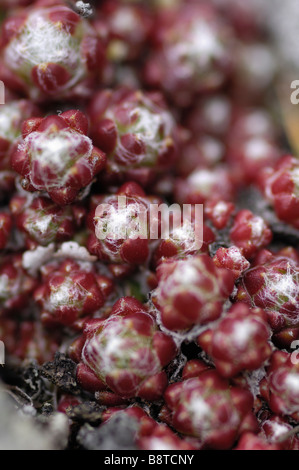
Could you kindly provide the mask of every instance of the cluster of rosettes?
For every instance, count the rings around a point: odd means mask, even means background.
[[[84,447],[84,433],[95,432],[98,437],[124,426],[127,439],[133,429],[132,448],[147,450],[199,450],[222,449],[251,450],[299,450],[296,422],[299,418],[299,264],[299,161],[281,141],[282,133],[268,98],[278,67],[262,23],[250,2],[239,0],[105,0],[98,2],[51,0],[0,0],[0,102],[2,80],[5,87],[5,104],[0,104],[0,339],[5,346],[7,372],[2,378],[26,386],[23,399],[42,375],[47,378],[31,400],[43,413],[51,409],[68,415],[71,430],[69,444]],[[83,426],[86,416],[92,425]]]

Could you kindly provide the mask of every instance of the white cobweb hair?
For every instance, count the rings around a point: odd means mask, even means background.
[[[68,69],[72,73],[69,81],[65,84],[63,88],[68,88],[73,86],[83,79],[86,73],[86,64],[82,61],[80,47],[80,38],[73,37],[69,32],[62,28],[58,28],[57,25],[46,18],[47,9],[37,9],[29,14],[18,35],[14,37],[5,49],[4,54],[5,61],[13,71],[20,72],[27,77],[31,74],[32,67],[46,63],[51,63],[58,64]]]
[[[75,6],[78,13],[81,16],[85,18],[88,18],[93,15],[93,9],[90,3],[85,3],[84,1],[80,0],[78,1],[76,1]]]
[[[20,145],[20,149],[27,151],[31,158],[31,162],[37,161],[39,170],[42,174],[43,184],[39,185],[31,183],[37,190],[52,190],[65,185],[69,176],[68,166],[74,158],[74,163],[79,159],[93,176],[93,168],[89,161],[93,148],[92,142],[90,138],[70,129],[63,129],[55,133],[44,133],[36,131],[28,135]],[[77,146],[84,141],[87,147],[87,152],[82,155],[76,155]],[[60,176],[56,180],[47,176],[47,171],[49,168]],[[34,168],[32,171],[34,176]],[[44,167],[46,170],[42,171]]]
[[[266,272],[263,278],[265,283],[265,287],[262,292],[258,292],[259,305],[256,305],[253,298],[252,301],[253,305],[261,307],[267,311],[279,311],[284,317],[290,325],[296,325],[299,320],[299,269],[293,261],[281,259],[282,268],[285,269],[285,261],[286,263],[286,273],[272,272]],[[285,303],[291,304],[295,307],[293,310],[283,307]],[[243,281],[243,285],[249,296],[245,283]],[[279,259],[275,266],[275,267],[279,266]],[[252,270],[248,270],[247,272],[252,271],[259,268],[253,268]]]

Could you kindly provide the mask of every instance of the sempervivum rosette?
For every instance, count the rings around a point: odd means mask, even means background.
[[[43,268],[43,277],[42,284],[35,290],[34,295],[35,302],[40,306],[41,312],[41,320],[43,324],[49,326],[54,325],[75,326],[80,324],[80,319],[91,315],[104,305],[106,297],[110,292],[110,288],[106,285],[111,284],[110,280],[99,275],[92,269],[86,269],[78,263],[70,259],[66,259],[59,264],[50,264]]]
[[[299,229],[299,160],[293,156],[287,155],[280,159],[274,168],[272,167],[265,167],[260,177],[260,185],[264,193],[266,198],[272,205],[279,219]]]
[[[274,166],[280,155],[281,150],[277,144],[278,140],[277,130],[272,115],[267,111],[261,107],[241,108],[237,106],[233,111],[227,137],[227,149],[226,158],[231,168],[234,178],[240,187],[244,184],[248,185],[255,182],[259,176],[264,167]]]
[[[110,264],[120,264],[137,265],[144,264],[149,257],[151,240],[150,239],[150,209],[151,205],[160,202],[159,198],[151,196],[147,196],[141,187],[137,183],[129,182],[122,185],[114,195],[100,195],[91,197],[91,209],[88,218],[88,224],[91,232],[87,241],[87,247],[90,253],[97,256],[100,260]],[[158,225],[158,217],[156,221]]]
[[[77,204],[61,207],[54,203],[51,199],[44,197],[37,197],[31,200],[30,195],[27,199],[25,196],[15,195],[11,200],[9,206],[17,228],[24,234],[25,238],[26,246],[31,249],[39,245],[46,246],[53,242],[60,242],[68,240],[74,235],[76,231],[82,224],[85,215],[85,211],[83,207]],[[0,239],[0,247],[1,245],[1,237]]]
[[[177,105],[182,106],[190,105],[194,97],[200,93],[218,89],[226,80],[231,68],[231,58],[228,52],[232,38],[230,29],[227,24],[223,23],[217,12],[211,5],[192,1],[184,3],[179,7],[163,14],[155,27],[154,42],[155,46],[146,64],[145,71],[145,78],[146,82],[165,91]]]
[[[239,248],[242,255],[248,259],[251,259],[262,248],[266,247],[272,240],[272,232],[262,217],[254,215],[250,210],[244,209],[237,213],[230,231],[230,241]]]
[[[239,285],[236,300],[240,301],[244,301],[254,306],[262,308],[266,311],[270,325],[276,334],[273,338],[285,345],[289,344],[298,335],[299,321],[299,260],[298,255],[295,250],[291,249],[287,250],[286,249],[274,254],[267,250],[262,250],[256,258],[253,266],[245,272],[243,277]]]
[[[23,93],[35,100],[70,98],[78,94],[82,97],[89,95],[93,88],[93,79],[103,71],[105,60],[105,47],[103,41],[86,19],[81,16],[61,1],[51,2],[42,1],[27,9],[24,9],[8,18],[3,25],[1,37],[1,77],[10,88]]]
[[[110,315],[107,319],[95,319],[86,323],[84,334],[73,345],[71,349],[72,356],[80,362],[77,371],[77,379],[83,387],[91,391],[104,391],[108,389],[120,398],[141,397],[148,400],[155,400],[161,397],[167,385],[167,376],[163,368],[176,356],[176,348],[172,338],[159,331],[154,319],[140,302],[130,297],[125,297],[118,300],[114,305]],[[105,401],[105,393],[100,400]]]
[[[175,127],[173,117],[168,110],[160,93],[149,93],[138,90],[132,90],[125,88],[117,90],[103,90],[94,95],[89,108],[89,115],[91,123],[91,135],[95,144],[107,154],[108,160],[108,165],[107,169],[110,180],[118,182],[134,180],[142,185],[147,184],[160,174],[168,170],[172,167],[176,153],[174,138]]]
[[[297,360],[293,360],[292,355],[284,351],[275,351],[272,356],[270,364],[267,370],[267,374],[260,384],[260,388],[262,396],[268,403],[272,411],[280,416],[291,416],[293,419],[298,421],[299,415],[299,365]]]
[[[265,312],[259,308],[251,309],[245,304],[239,303],[232,306],[231,308],[215,327],[204,332],[198,338],[199,345],[211,356],[218,372],[225,377],[231,377],[243,370],[251,370],[258,369],[270,356],[272,351],[269,340],[270,338],[270,329],[267,323],[267,317]]]
[[[201,204],[203,203],[222,200],[228,202],[234,200],[236,189],[232,178],[230,169],[222,164],[217,167],[213,168],[198,167],[185,178],[177,178],[175,183],[174,194],[176,199],[179,204]]]
[[[217,268],[210,257],[205,254],[203,254],[180,260],[176,260],[168,259],[159,264],[157,269],[158,283],[158,287],[152,293],[152,300],[161,312],[161,319],[164,326],[171,330],[184,330],[196,325],[203,325],[220,317],[223,307],[225,301],[231,293],[234,285],[234,278],[232,273],[225,269]]]
[[[88,187],[95,177],[103,168],[106,162],[105,154],[93,145],[91,139],[87,136],[88,128],[87,118],[79,111],[71,110],[63,113],[59,116],[49,116],[43,119],[36,118],[25,121],[23,125],[23,139],[11,157],[12,168],[23,176],[22,183],[23,188],[29,191],[39,191],[46,192],[54,202],[60,205],[71,204],[79,195],[80,191]]]
[[[110,60],[114,62],[121,62],[135,60],[139,58],[146,45],[152,25],[152,16],[147,4],[139,5],[135,3],[122,2],[118,0],[107,0],[100,6],[98,18],[94,25],[96,29],[102,29],[104,24],[107,29],[107,55]]]
[[[170,413],[170,420],[172,427],[182,434],[196,438],[197,446],[206,449],[229,449],[238,437],[246,430],[257,431],[257,422],[252,412],[253,398],[249,391],[236,387],[231,387],[228,381],[223,379],[213,370],[204,370],[198,374],[179,382],[170,385],[165,392],[165,401]]]
[[[246,271],[250,266],[249,262],[242,254],[240,250],[237,246],[232,246],[228,248],[221,247],[217,250],[213,258],[214,263],[217,267],[229,269],[237,280],[245,270]]]
[[[213,231],[206,225],[203,223],[199,230],[196,224],[195,216],[193,219],[184,221],[176,227],[172,227],[168,233],[163,235],[163,239],[159,241],[157,248],[154,252],[152,261],[154,266],[157,266],[160,261],[166,258],[173,258],[177,259],[181,258],[185,258],[190,255],[194,255],[202,253],[208,253],[209,247],[215,240],[215,236]],[[160,228],[163,230],[163,223]]]

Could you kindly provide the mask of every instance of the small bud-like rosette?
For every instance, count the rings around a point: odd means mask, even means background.
[[[132,265],[144,264],[149,256],[151,240],[150,232],[154,225],[156,225],[156,238],[159,238],[159,213],[154,220],[150,218],[151,204],[157,205],[160,201],[157,197],[147,196],[141,187],[133,182],[129,182],[121,186],[115,195],[105,196],[94,196],[91,200],[91,211],[89,215],[89,226],[92,232],[87,242],[87,246],[91,254],[96,255],[99,259],[108,263],[126,263]]]
[[[165,209],[165,213],[162,212],[161,223],[161,240],[154,252],[152,262],[154,267],[165,258],[185,258],[190,255],[196,255],[202,253],[208,253],[209,247],[215,240],[215,234],[203,221],[203,205],[199,204],[191,205],[184,204],[183,208],[175,203]]]
[[[275,51],[272,44],[257,36],[252,40],[239,42],[234,50],[235,64],[232,87],[234,96],[237,99],[241,97],[250,107],[255,103],[259,103],[263,102],[263,98],[267,91],[275,85],[275,80],[279,71],[279,65]],[[261,65],[257,68],[255,66],[256,62]]]
[[[204,208],[204,213],[207,218],[212,224],[216,229],[221,230],[228,227],[230,224],[232,216],[235,212],[235,205],[231,202],[223,200],[219,200],[209,200],[205,203]]]
[[[277,127],[271,114],[265,109],[261,107],[250,107],[249,109],[245,108],[236,109],[234,113],[227,137],[227,150],[226,159],[234,176],[236,183],[241,190],[244,185],[252,184],[256,182],[263,168],[274,166],[280,156],[280,150],[277,132]]]
[[[147,4],[140,4],[129,2],[121,2],[118,0],[105,0],[99,9],[99,13],[94,23],[96,29],[103,29],[103,23],[107,29],[107,54],[108,60],[116,63],[135,60],[140,57],[149,38],[153,20],[151,12]]]
[[[265,439],[273,446],[278,446],[282,450],[298,450],[299,446],[299,439],[297,435],[293,430],[293,426],[289,423],[288,418],[277,415],[272,415],[268,418],[266,414],[265,418],[261,424],[261,430],[259,436]]]
[[[107,154],[108,159],[107,166],[108,176],[112,181],[121,182],[131,180],[137,181],[141,185],[147,184],[157,176],[172,167],[176,154],[176,149],[174,139],[175,126],[173,117],[168,110],[160,93],[151,93],[123,88],[117,90],[103,90],[94,95],[89,107],[89,114],[91,125],[91,136],[95,144]]]
[[[10,210],[14,217],[16,227],[24,234],[26,245],[30,250],[39,245],[46,246],[53,242],[62,242],[70,239],[81,226],[85,215],[85,211],[83,207],[77,204],[61,207],[54,203],[51,199],[44,197],[37,197],[32,199],[16,195],[10,201]]]
[[[74,202],[84,190],[88,190],[89,186],[100,171],[104,168],[106,161],[105,153],[93,146],[91,139],[87,136],[88,128],[88,122],[86,116],[79,111],[71,110],[65,112],[58,116],[55,115],[43,118],[33,118],[24,122],[23,127],[23,139],[11,156],[11,163],[14,170],[22,175],[22,187],[29,191],[47,192],[50,197],[56,204],[65,205]]]
[[[278,218],[283,221],[293,226],[298,229],[299,227],[299,160],[296,158],[288,155],[280,159],[275,168],[266,167],[260,176],[260,186],[261,186],[266,198],[273,207]]]
[[[158,329],[154,319],[147,311],[141,303],[130,297],[125,297],[117,301],[113,308],[109,317],[105,320],[95,319],[86,323],[84,335],[73,345],[71,354],[81,361],[77,369],[77,379],[83,388],[92,391],[110,390],[117,396],[125,399],[135,397],[139,397],[149,400],[156,400],[161,397],[167,385],[167,376],[163,368],[176,356],[176,348],[172,339]],[[105,402],[105,394],[101,398]]]
[[[255,266],[245,272],[243,277],[239,285],[236,300],[243,300],[254,306],[262,308],[266,311],[270,325],[275,332],[288,328],[294,329],[299,327],[299,267],[298,254],[294,253],[294,257],[288,256],[288,253],[280,252],[274,254],[264,249],[258,256],[255,261]]]
[[[242,254],[239,248],[235,246],[231,246],[228,248],[220,247],[216,252],[213,260],[216,266],[220,268],[224,268],[230,270],[237,280],[242,274],[245,271],[250,267],[250,263]]]
[[[15,91],[20,91],[34,100],[43,100],[67,98],[78,95],[79,89],[82,98],[89,95],[93,88],[93,81],[102,71],[105,64],[105,47],[102,38],[95,31],[88,21],[62,2],[51,2],[56,4],[47,6],[38,1],[37,5],[25,10],[21,10],[8,18],[3,24],[1,38],[1,76],[7,85]]]
[[[234,201],[235,189],[229,168],[223,165],[220,165],[214,168],[204,168],[200,167],[195,169],[187,178],[177,178],[175,184],[174,193],[176,200],[181,204],[200,204],[209,202],[222,200],[228,202]]]
[[[275,351],[272,356],[270,365],[268,368],[266,377],[262,381],[260,385],[261,393],[263,397],[267,402],[273,412],[280,416],[289,416],[298,422],[299,416],[299,362],[292,361],[292,355],[282,351]]]
[[[40,317],[43,324],[47,326],[55,326],[59,325],[76,327],[80,328],[81,324],[81,319],[92,315],[103,306],[106,298],[106,286],[103,282],[103,277],[98,275],[94,270],[88,270],[83,266],[70,259],[66,259],[58,265],[49,265],[43,268],[43,280],[41,284],[34,292],[34,300],[40,308]]]
[[[195,325],[204,325],[219,318],[222,312],[224,302],[227,300],[232,291],[234,283],[234,277],[232,273],[225,269],[217,268],[210,257],[206,253],[181,260],[166,259],[157,267],[158,286],[152,293],[152,301],[161,313],[161,320],[163,325],[170,330],[185,330],[190,328]]]
[[[182,106],[190,105],[195,96],[206,91],[216,90],[224,84],[230,72],[232,61],[229,48],[232,44],[232,35],[228,24],[222,21],[220,16],[210,4],[199,4],[195,2],[183,2],[177,9],[173,9],[161,15],[155,29],[155,45],[146,64],[144,74],[146,82],[150,85],[165,91],[177,105]]]
[[[252,413],[253,397],[249,391],[236,387],[231,387],[228,381],[224,380],[213,370],[202,371],[199,375],[171,385],[167,388],[164,395],[166,404],[171,413],[171,425],[179,432],[185,435],[194,437],[199,440],[198,445],[204,449],[229,449],[244,430],[249,429],[255,432],[257,428],[257,421]]]
[[[186,177],[189,175],[200,166],[210,168],[217,166],[223,162],[225,154],[225,148],[224,144],[221,140],[206,134],[197,133],[193,135],[188,128],[180,129],[181,134],[179,144],[180,144],[179,151],[179,155],[184,155],[183,159],[178,158],[176,162],[176,173],[181,177]]]
[[[231,307],[225,315],[215,327],[207,330],[200,335],[198,339],[198,343],[212,358],[218,372],[225,377],[232,377],[241,371],[258,369],[270,357],[272,350],[269,340],[270,338],[270,329],[268,325],[266,313],[261,308],[250,309],[245,303],[237,303]]]
[[[250,259],[262,248],[266,247],[272,240],[272,232],[262,217],[254,215],[250,210],[244,209],[237,213],[230,231],[230,239],[232,243],[240,249],[240,251],[245,258]]]

